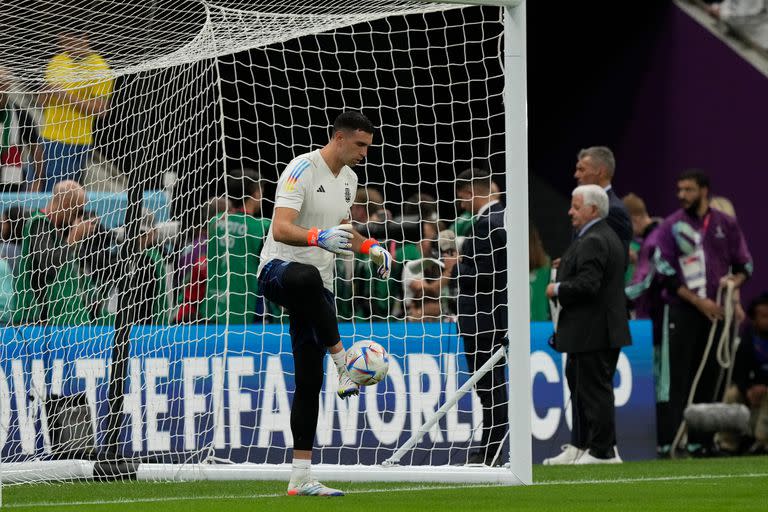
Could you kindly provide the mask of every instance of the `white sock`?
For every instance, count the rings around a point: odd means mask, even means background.
[[[330,354],[335,365],[339,373],[342,373],[344,367],[345,367],[346,352],[343,348],[342,350],[336,353],[332,353]]]
[[[308,459],[303,459],[293,458],[292,465],[292,470],[289,485],[289,487],[294,487],[302,484],[310,480],[310,471],[311,461]]]

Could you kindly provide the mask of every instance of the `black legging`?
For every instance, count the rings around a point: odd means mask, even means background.
[[[319,407],[319,396],[322,388],[324,372],[323,367],[326,348],[335,345],[340,339],[332,295],[324,287],[318,268],[307,264],[273,261],[266,265],[260,278],[260,286],[267,299],[288,309],[295,371],[295,391],[292,405],[290,422],[294,443],[294,450],[312,450],[316,432]]]
[[[293,437],[295,450],[312,450],[317,426],[319,407],[319,396],[322,388],[324,372],[323,367],[325,348],[318,345],[302,344],[293,348],[293,354],[295,370],[295,391],[291,411],[290,424]]]

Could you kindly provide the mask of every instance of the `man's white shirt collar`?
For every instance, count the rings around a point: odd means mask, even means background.
[[[596,218],[589,222],[589,223],[582,227],[578,234],[578,238],[579,238],[591,227],[599,221],[602,219],[600,218]]]
[[[492,206],[495,204],[499,203],[499,200],[493,200],[488,203],[479,209],[475,216],[479,217],[480,216]]]

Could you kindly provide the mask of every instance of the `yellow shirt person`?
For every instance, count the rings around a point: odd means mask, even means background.
[[[113,81],[109,74],[110,69],[106,61],[97,54],[93,53],[82,59],[75,59],[64,52],[52,58],[47,67],[45,77],[51,91],[68,93],[72,98],[80,101],[98,99],[108,100],[113,90]],[[82,104],[65,101],[64,94],[54,94],[52,99],[44,110],[44,117],[42,135],[45,139],[69,144],[88,145],[93,144],[93,124],[94,114],[87,111]]]
[[[41,134],[45,170],[28,177],[28,189],[32,191],[51,191],[56,183],[66,180],[81,181],[81,176],[88,162],[94,140],[93,127],[94,119],[107,113],[114,83],[110,69],[105,59],[90,49],[87,34],[80,32],[73,31],[60,34],[59,39],[61,51],[50,60],[46,69],[45,104]]]

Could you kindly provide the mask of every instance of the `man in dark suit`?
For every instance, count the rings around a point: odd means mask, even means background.
[[[506,236],[504,228],[504,207],[492,192],[492,182],[489,172],[470,168],[457,176],[457,193],[462,209],[471,213],[473,220],[469,233],[459,249],[460,259],[453,272],[458,280],[458,327],[464,342],[464,349],[470,371],[474,372],[484,364],[501,345],[507,326]],[[505,364],[501,362],[479,380],[475,388],[483,406],[482,447],[470,453],[467,463],[493,465],[500,465],[502,456],[496,457],[508,427],[508,401],[506,383]]]
[[[613,190],[612,182],[615,172],[615,157],[609,148],[602,146],[596,146],[583,149],[579,152],[574,176],[579,186],[591,184],[600,186],[606,191],[609,201],[609,209],[606,222],[614,231],[624,246],[626,258],[625,267],[628,262],[629,247],[633,237],[633,228],[629,215],[623,202]]]
[[[604,219],[608,216],[609,202],[606,192],[598,185],[583,185],[574,190],[569,214],[578,235],[561,259],[556,281],[547,287],[547,296],[558,300],[562,309],[559,314],[554,339],[555,349],[568,354],[565,371],[572,400],[573,426],[570,445],[566,445],[561,455],[545,460],[543,464],[621,463],[616,447],[613,380],[621,347],[631,344],[623,282],[625,252],[620,240]]]

